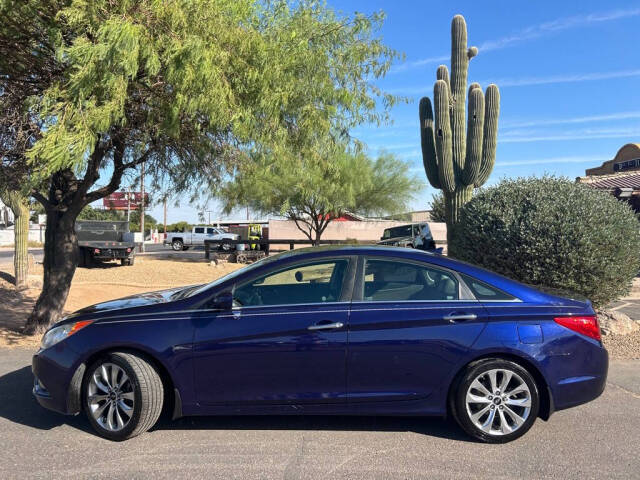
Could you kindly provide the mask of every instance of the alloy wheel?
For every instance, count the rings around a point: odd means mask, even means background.
[[[532,400],[531,392],[526,382],[517,373],[507,369],[491,369],[480,374],[472,381],[466,393],[465,401],[467,412],[472,423],[479,429],[487,434],[497,436],[510,434],[515,432],[525,423],[531,412]]]
[[[132,383],[125,371],[119,366],[113,363],[103,363],[95,369],[87,385],[87,400],[89,411],[97,423],[106,430],[113,432],[121,430],[129,423],[132,417],[134,408],[134,391]]]

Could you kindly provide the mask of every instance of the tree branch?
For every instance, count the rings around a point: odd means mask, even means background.
[[[289,210],[288,215],[294,222],[296,226],[309,240],[313,242],[312,234],[312,227],[307,221],[302,218],[299,218],[297,214],[293,210]],[[308,231],[306,230],[298,223],[300,221],[307,225]]]
[[[31,196],[40,203],[42,204],[46,211],[53,209],[52,205],[46,197],[36,190],[35,189],[31,191]]]
[[[108,184],[100,188],[86,194],[85,205],[105,197],[118,189],[125,170],[136,166],[148,159],[152,152],[151,146],[142,156],[135,160],[127,163],[123,163],[124,153],[123,149],[117,148],[114,153],[114,169],[110,180]]]

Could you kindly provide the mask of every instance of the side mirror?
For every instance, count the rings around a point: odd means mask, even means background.
[[[220,309],[226,311],[232,310],[233,304],[233,296],[231,291],[226,291],[221,293],[215,298],[214,303],[215,307]]]

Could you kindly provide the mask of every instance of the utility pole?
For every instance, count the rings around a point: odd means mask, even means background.
[[[166,195],[163,200],[164,216],[164,227],[163,232],[164,236],[163,239],[166,238],[167,230],[167,202]]]
[[[129,186],[128,189],[127,197],[128,201],[127,208],[127,222],[130,222],[131,203],[131,186]]]
[[[145,215],[145,186],[144,182],[145,170],[145,164],[143,161],[141,164],[141,168],[140,187],[141,193],[140,210],[139,208],[140,216],[140,225],[142,236],[142,243],[140,249],[141,252],[145,253],[145,223],[144,219]]]

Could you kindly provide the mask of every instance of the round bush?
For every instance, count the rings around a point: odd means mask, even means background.
[[[640,225],[635,213],[629,206],[610,195],[564,178],[550,177],[536,178],[505,179],[495,186],[481,190],[463,209],[449,249],[452,256],[479,265],[527,284],[569,291],[589,298],[595,306],[603,306],[629,291],[632,280],[640,270]]]

